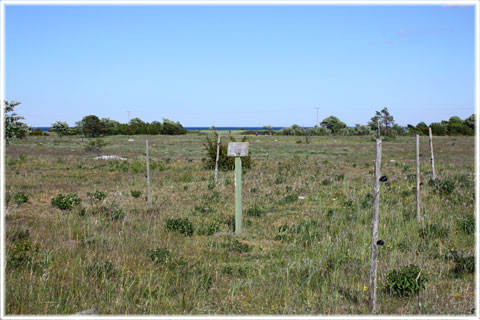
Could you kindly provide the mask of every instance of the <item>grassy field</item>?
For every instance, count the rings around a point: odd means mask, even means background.
[[[93,160],[95,155],[84,151],[81,137],[32,137],[12,143],[6,150],[5,168],[6,210],[6,314],[69,314],[96,307],[101,314],[285,314],[299,286],[320,263],[318,270],[299,293],[290,310],[290,314],[369,314],[368,288],[375,144],[371,137],[313,137],[309,145],[301,137],[249,136],[253,167],[243,174],[243,236],[234,237],[234,172],[220,172],[217,186],[212,181],[213,171],[204,169],[205,135],[189,134],[184,136],[133,136],[130,142],[126,136],[107,137],[103,155],[118,155],[129,160]],[[383,141],[382,174],[389,177],[381,186],[379,237],[386,243],[379,251],[378,314],[438,314],[471,315],[475,307],[475,277],[462,263],[475,253],[474,137],[436,137],[434,143],[438,181],[432,185],[428,138],[421,137],[422,207],[424,222],[418,226],[416,219],[415,188],[415,137],[400,137],[390,141]],[[386,290],[389,272],[411,264],[417,265],[427,280],[418,294],[399,296]],[[153,205],[146,204],[145,139],[149,139]],[[71,209],[62,210],[52,205],[52,198],[75,192],[82,201]],[[464,259],[451,259],[452,251],[458,252]]]

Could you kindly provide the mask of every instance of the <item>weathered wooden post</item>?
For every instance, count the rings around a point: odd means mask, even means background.
[[[434,164],[434,158],[433,145],[432,134],[432,130],[430,126],[429,128],[429,136],[430,144],[431,158],[432,176],[432,180],[436,180],[436,176]]]
[[[380,121],[381,120],[377,119],[377,123],[378,135],[378,139],[381,139],[381,132],[380,125]]]
[[[149,159],[149,155],[148,140],[146,140],[146,158],[147,176],[147,202],[150,206],[151,202],[151,198],[150,181],[150,174]]]
[[[416,138],[416,197],[417,217],[417,223],[421,223],[422,218],[421,216],[420,201],[420,186],[421,182],[420,173],[420,161],[419,140],[419,136],[417,133]]]
[[[221,138],[219,134],[218,136],[217,147],[216,159],[215,170],[214,179],[215,183],[217,182],[218,174],[218,163],[219,159],[220,143]]]
[[[243,142],[239,143],[237,142],[230,142],[228,145],[228,149],[227,156],[235,156],[235,235],[241,235],[242,231],[242,164],[241,157],[248,156],[248,152],[249,142]]]
[[[381,173],[380,169],[381,165],[381,150],[382,144],[381,139],[376,139],[376,155],[374,177],[374,183],[373,194],[374,198],[373,207],[372,228],[371,245],[370,270],[369,278],[370,278],[369,285],[370,283],[370,302],[372,310],[372,314],[376,312],[376,299],[377,267],[378,245],[377,243],[378,239],[379,213],[380,195],[380,177]]]

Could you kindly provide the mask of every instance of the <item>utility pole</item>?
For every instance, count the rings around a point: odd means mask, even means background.
[[[316,117],[316,126],[319,126],[318,117],[318,110],[321,108],[317,107],[313,108],[317,110]]]

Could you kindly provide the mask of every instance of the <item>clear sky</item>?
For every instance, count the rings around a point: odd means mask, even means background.
[[[463,119],[474,113],[475,80],[474,65],[475,12],[472,6],[296,6],[30,6],[6,5],[6,35],[6,98],[23,102],[16,110],[30,126],[48,126],[57,121],[67,121],[71,126],[89,113],[127,123],[127,110],[131,111],[131,118],[137,117],[149,122],[166,118],[180,122],[185,126],[289,126],[293,124],[313,126],[317,120],[315,107],[319,107],[319,120],[334,114],[350,126],[367,123],[377,110],[387,107],[399,125],[445,120],[456,114]]]

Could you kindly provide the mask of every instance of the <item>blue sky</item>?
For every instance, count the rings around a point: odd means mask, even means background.
[[[89,113],[127,123],[127,112],[148,122],[165,118],[180,122],[185,126],[288,126],[294,124],[313,126],[317,120],[315,107],[319,107],[319,120],[333,114],[351,126],[357,123],[366,124],[376,111],[386,106],[400,125],[439,121],[457,115],[463,119],[474,113],[475,82],[474,63],[474,7],[429,6],[112,6],[24,6],[6,5],[6,39],[6,98],[23,102],[16,110],[30,126],[48,126],[58,120],[67,121],[71,126]]]

